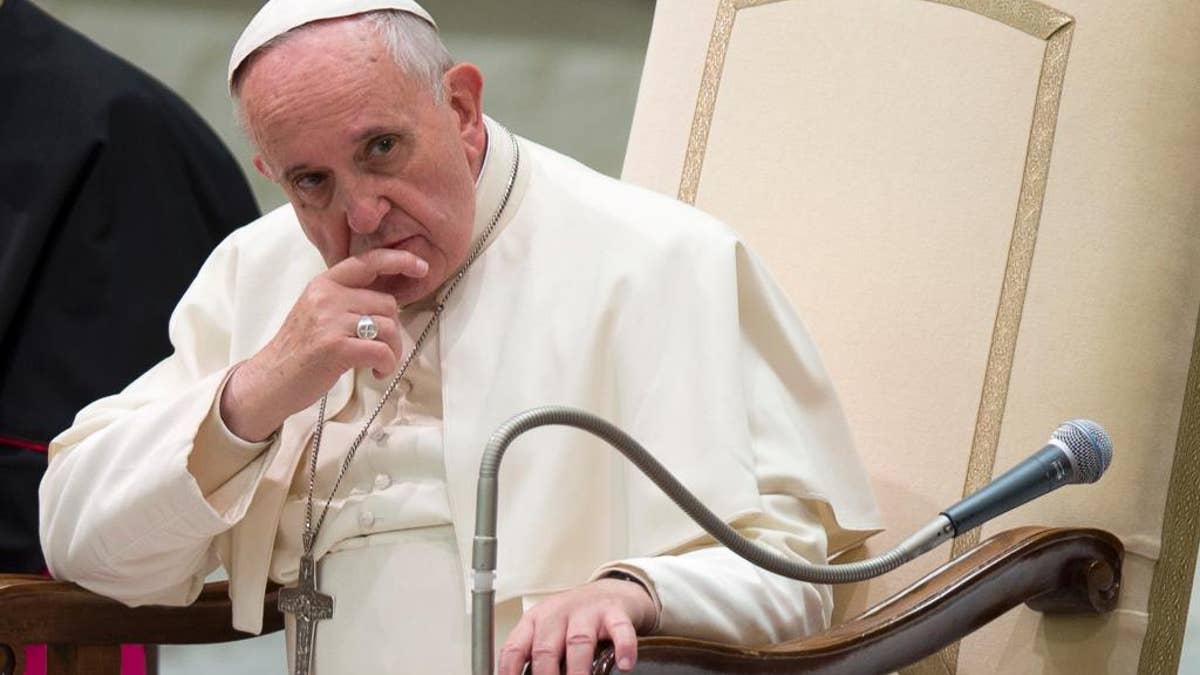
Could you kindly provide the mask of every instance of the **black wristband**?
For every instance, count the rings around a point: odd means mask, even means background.
[[[605,573],[601,578],[604,579],[615,579],[625,581],[632,582],[638,585],[649,595],[653,597],[646,585],[636,576],[620,570],[612,570]]]

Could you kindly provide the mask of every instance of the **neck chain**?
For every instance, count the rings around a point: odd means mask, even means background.
[[[499,205],[477,243],[458,272],[446,287],[434,308],[432,316],[418,337],[398,371],[385,388],[379,401],[353,440],[343,461],[333,487],[314,528],[312,521],[316,470],[325,418],[325,412],[328,394],[323,396],[320,403],[309,466],[309,481],[307,494],[303,543],[304,554],[311,556],[315,541],[325,520],[330,503],[355,456],[357,449],[366,436],[371,425],[393,393],[441,317],[448,299],[454,292],[469,269],[485,248],[505,209],[514,188],[520,161],[520,149],[510,130],[508,134],[514,155],[505,191]]]
[[[329,506],[368,430],[396,388],[442,315],[447,300],[458,286],[471,266],[481,254],[498,223],[513,192],[520,162],[520,149],[514,136],[507,132],[514,154],[506,188],[499,206],[462,267],[445,288],[434,309],[432,315],[397,372],[385,389],[379,401],[352,442],[343,461],[331,492],[314,527],[312,520],[316,471],[328,395],[323,396],[320,402],[310,461],[303,539],[303,551],[300,560],[297,585],[279,590],[277,603],[280,611],[294,615],[296,633],[294,659],[294,674],[305,675],[311,672],[317,622],[333,616],[333,598],[318,591],[316,587],[316,573],[313,550],[317,536],[328,512]]]

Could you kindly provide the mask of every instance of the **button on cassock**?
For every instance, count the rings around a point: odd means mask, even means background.
[[[391,485],[392,481],[389,475],[384,473],[380,473],[375,477],[374,486],[377,491],[383,491]]]

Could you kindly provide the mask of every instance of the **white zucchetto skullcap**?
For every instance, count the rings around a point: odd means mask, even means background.
[[[312,22],[350,16],[378,10],[396,10],[410,13],[426,21],[436,29],[437,25],[429,13],[412,0],[269,0],[252,19],[233,48],[227,75],[227,84],[232,88],[233,76],[237,69],[250,54],[271,40],[295,28]]]

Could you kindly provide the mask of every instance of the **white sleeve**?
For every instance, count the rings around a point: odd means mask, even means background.
[[[175,311],[170,326],[175,352],[120,393],[93,403],[79,413],[73,426],[51,442],[51,459],[39,489],[41,542],[49,568],[56,578],[74,581],[89,589],[129,604],[187,604],[196,597],[207,574],[218,565],[215,539],[243,517],[269,456],[259,450],[231,447],[206,424],[229,371],[227,317],[229,262],[225,243],[211,257]],[[217,455],[233,452],[241,469],[223,477],[206,496],[189,469],[189,457],[196,451]]]
[[[218,565],[212,540],[236,524],[244,514],[266,461],[261,457],[251,461],[238,477],[225,482],[206,498],[187,465],[197,434],[223,377],[208,377],[172,399],[126,414],[56,453],[50,463],[39,490],[41,539],[48,567],[56,578],[74,581],[91,590],[129,604],[188,604],[196,597],[208,573]]]
[[[624,560],[604,566],[592,578],[599,578],[612,571],[622,571],[642,580],[661,609],[654,633],[748,646],[776,643],[819,632],[828,627],[832,606],[832,595],[829,586],[791,580],[760,569],[722,546],[712,546],[711,539],[706,546],[677,554]],[[734,524],[741,534],[791,556],[822,563],[826,560],[826,537],[818,515],[807,503],[786,495],[763,495],[764,514]]]

